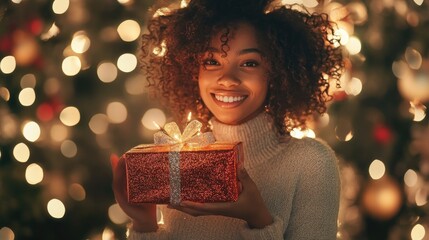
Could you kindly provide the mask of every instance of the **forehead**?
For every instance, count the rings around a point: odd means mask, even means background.
[[[250,23],[240,22],[230,26],[227,28],[223,28],[215,33],[211,40],[210,45],[214,47],[218,47],[222,45],[225,38],[225,34],[228,30],[227,40],[228,38],[228,45],[230,48],[234,48],[238,47],[242,48],[246,47],[254,47],[254,48],[258,47],[258,41],[256,31],[254,27]]]

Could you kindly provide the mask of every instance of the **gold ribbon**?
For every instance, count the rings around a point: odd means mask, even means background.
[[[189,145],[195,147],[199,147],[207,145],[215,142],[215,138],[211,132],[201,133],[200,131],[203,124],[197,120],[193,120],[188,124],[187,124],[183,132],[181,132],[177,124],[174,122],[167,123],[162,129],[154,134],[154,144],[168,144],[172,145],[170,151],[168,155],[169,162],[170,178],[170,203],[174,205],[179,204],[181,200],[180,163],[180,152],[184,145]]]

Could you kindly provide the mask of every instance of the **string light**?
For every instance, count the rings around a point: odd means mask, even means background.
[[[130,20],[126,20],[120,23],[117,29],[117,31],[121,39],[126,42],[130,42],[134,41],[139,38],[141,30],[140,25],[134,20],[128,19]]]
[[[411,239],[414,240],[420,240],[424,239],[425,235],[425,229],[421,224],[417,224],[412,228],[411,233]]]
[[[13,155],[15,159],[19,162],[23,162],[21,163],[27,162],[30,156],[30,151],[28,147],[25,143],[18,143],[13,149]]]
[[[33,164],[28,165],[26,169],[25,176],[26,181],[30,184],[33,185],[40,183],[43,179],[44,174],[43,171],[42,167],[35,163],[31,163]]]
[[[82,65],[81,60],[76,56],[68,56],[70,57],[66,57],[63,61],[62,66],[63,73],[68,76],[72,76],[76,75],[80,72]]]
[[[117,61],[117,65],[120,70],[127,73],[130,72],[132,72],[137,66],[137,59],[135,55],[130,53],[125,53],[120,56]]]
[[[5,74],[9,74],[13,72],[15,70],[16,66],[16,60],[14,56],[5,56],[0,62],[0,70]]]
[[[109,83],[114,81],[116,78],[118,74],[118,71],[116,65],[110,62],[103,62],[101,63],[100,63],[97,69],[97,75],[100,80],[105,83]]]
[[[127,116],[128,115],[127,110],[124,104],[119,102],[112,102],[108,104],[106,111],[107,116],[110,122],[116,124],[124,122],[126,120]]]
[[[39,139],[41,132],[40,126],[35,122],[33,121],[27,121],[29,122],[25,123],[22,131],[23,135],[28,141],[33,142],[37,141]]]
[[[385,173],[385,166],[383,162],[377,159],[376,159],[370,164],[369,169],[369,173],[371,178],[375,180],[379,179],[383,177]]]
[[[61,112],[59,117],[62,123],[67,126],[74,126],[79,123],[80,119],[80,114],[79,110],[75,107],[74,106],[70,106],[65,108],[61,111]]]
[[[49,213],[51,217],[59,219],[64,217],[66,209],[65,208],[64,204],[60,200],[53,198],[55,199],[52,199],[48,202],[47,207],[48,213]]]
[[[70,4],[69,0],[54,0],[54,2],[52,4],[52,9],[55,14],[60,14],[58,15],[65,13],[68,9]]]

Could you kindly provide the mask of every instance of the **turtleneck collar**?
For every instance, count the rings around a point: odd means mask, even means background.
[[[212,126],[213,133],[217,141],[222,142],[242,142],[244,151],[244,164],[247,169],[252,168],[268,160],[273,156],[277,154],[280,149],[279,144],[280,142],[273,123],[271,116],[264,112],[263,112],[254,118],[244,123],[237,125],[229,125],[219,122],[214,118],[210,121]]]

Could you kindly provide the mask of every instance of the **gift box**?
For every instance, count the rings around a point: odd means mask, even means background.
[[[162,128],[155,124],[161,130],[154,134],[154,144],[139,145],[126,152],[122,157],[125,161],[126,167],[128,202],[135,203],[179,204],[182,200],[201,202],[217,202],[236,201],[238,197],[237,169],[241,165],[242,147],[241,143],[216,143],[213,134],[209,132],[201,133],[202,123],[196,120],[190,121],[190,114],[183,134],[175,122],[168,123]]]
[[[199,202],[218,202],[237,201],[239,192],[237,178],[237,169],[242,166],[242,143],[238,142],[234,143],[223,143],[215,142],[215,143],[202,146],[196,146],[191,143],[187,144],[149,144],[137,146],[128,151],[122,156],[125,160],[126,166],[128,201],[131,203],[149,203],[166,204],[171,203],[176,204],[183,200],[187,200]],[[176,168],[172,166],[172,162],[176,162]]]

